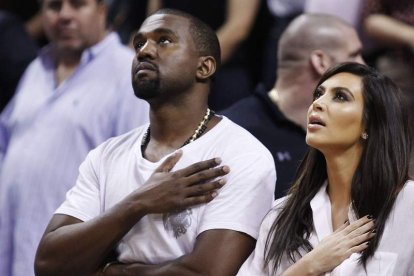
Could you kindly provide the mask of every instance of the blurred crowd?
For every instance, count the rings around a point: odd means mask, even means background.
[[[223,67],[216,80],[209,101],[213,109],[221,110],[229,106],[241,98],[248,96],[258,83],[263,83],[268,88],[272,87],[276,79],[276,69],[277,43],[280,35],[291,20],[301,13],[324,13],[338,16],[356,28],[363,42],[363,55],[365,62],[392,77],[406,93],[409,101],[414,102],[410,92],[414,86],[413,70],[414,29],[414,2],[407,0],[396,1],[386,0],[351,0],[346,2],[321,0],[251,0],[201,1],[182,0],[178,1],[160,0],[107,0],[108,9],[108,27],[117,32],[124,44],[130,43],[131,36],[138,28],[147,15],[162,7],[181,9],[202,19],[217,31],[221,44]],[[26,66],[36,55],[37,50],[47,43],[47,38],[44,33],[41,20],[39,0],[0,0],[1,15],[0,20],[1,49],[0,56],[1,65],[0,95],[1,99],[0,108],[4,107],[13,94],[18,81]]]
[[[21,259],[9,254],[18,254],[12,240],[22,240],[31,226],[30,220],[39,222],[39,227],[33,231],[34,239],[24,241],[35,249],[50,216],[64,198],[65,193],[76,181],[78,167],[88,152],[110,137],[122,134],[135,127],[148,122],[148,105],[134,97],[130,76],[133,53],[133,36],[147,16],[161,8],[179,9],[193,15],[207,23],[217,34],[221,49],[221,67],[214,77],[208,103],[211,109],[228,117],[248,130],[272,152],[278,172],[278,185],[274,196],[281,197],[286,193],[298,162],[306,150],[303,122],[311,100],[309,92],[305,98],[300,92],[312,89],[322,74],[331,66],[346,61],[365,63],[391,78],[400,88],[411,113],[409,120],[414,119],[414,1],[408,0],[200,0],[0,0],[0,140],[0,242],[7,239],[10,243],[1,245],[0,258]],[[99,7],[89,14],[78,14],[80,24],[86,31],[81,35],[82,44],[69,51],[59,44],[59,25],[72,20],[70,16],[91,1]],[[260,104],[251,107],[249,98],[257,94],[276,110],[282,126],[289,128],[288,132],[278,125],[271,136],[271,121],[267,126],[266,115],[260,116]],[[307,18],[289,25],[302,14],[323,14],[331,16],[307,25]],[[333,21],[332,16],[339,19],[341,23],[332,23],[336,28],[324,28],[323,24]],[[3,268],[0,261],[0,275],[9,275],[11,267]],[[285,138],[289,151],[281,150],[283,133],[287,133]],[[306,62],[309,57],[312,67],[297,66],[295,62]],[[36,195],[45,202],[32,204],[32,195]],[[59,21],[52,16],[58,9],[61,14]],[[33,249],[27,258],[32,263],[34,256]],[[414,176],[414,162],[412,162],[410,174]],[[25,221],[18,214],[27,214]],[[330,52],[332,46],[340,50]],[[260,130],[254,131],[262,123]]]

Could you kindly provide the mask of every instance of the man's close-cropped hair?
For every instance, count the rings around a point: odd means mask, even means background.
[[[169,14],[179,16],[185,18],[190,21],[190,30],[189,30],[200,56],[211,56],[215,59],[216,63],[216,69],[220,68],[221,62],[221,54],[219,41],[217,36],[215,32],[205,23],[199,19],[185,12],[178,10],[165,8],[157,11],[153,14]]]

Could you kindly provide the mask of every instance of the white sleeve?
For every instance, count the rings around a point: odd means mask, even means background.
[[[99,167],[101,155],[100,152],[100,147],[96,148],[89,153],[84,161],[80,166],[79,171],[79,175],[75,186],[67,192],[65,201],[62,204],[55,212],[55,214],[63,214],[71,216],[83,221],[87,221],[97,216],[101,213],[100,210],[100,198]]]
[[[210,229],[228,229],[245,233],[256,239],[258,236],[260,224],[263,218],[270,209],[273,201],[276,178],[276,174],[273,161],[270,155],[250,151],[250,153],[239,154],[234,154],[232,160],[227,160],[223,159],[223,164],[230,166],[230,172],[227,176],[227,181],[216,198],[206,205],[204,211],[199,219],[199,226],[197,234]]]
[[[272,271],[269,265],[265,266],[265,261],[264,263],[265,255],[265,247],[267,238],[271,227],[276,217],[276,212],[270,211],[263,221],[260,227],[260,231],[258,239],[256,245],[255,249],[244,263],[238,272],[237,276],[242,276],[265,275],[272,275]]]

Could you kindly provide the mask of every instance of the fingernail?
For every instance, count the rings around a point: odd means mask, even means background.
[[[374,217],[371,215],[367,215],[368,220],[369,219],[372,219]]]
[[[220,164],[222,162],[221,158],[215,158],[214,160],[216,164]]]
[[[216,192],[212,192],[211,196],[213,197],[213,198],[217,196],[219,194]]]
[[[220,185],[223,185],[227,182],[223,179],[220,179],[219,182]]]
[[[231,169],[227,166],[223,166],[222,168],[223,172],[228,173],[230,170]]]

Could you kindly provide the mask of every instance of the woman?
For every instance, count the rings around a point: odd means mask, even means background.
[[[330,272],[335,275],[414,275],[414,182],[408,179],[409,154],[411,150],[411,137],[409,131],[407,110],[401,102],[399,90],[391,80],[366,66],[354,63],[346,63],[333,68],[324,74],[314,92],[314,101],[308,110],[308,125],[306,141],[310,148],[299,168],[296,179],[287,197],[278,200],[275,207],[264,220],[255,250],[239,271],[239,275],[318,275]]]

